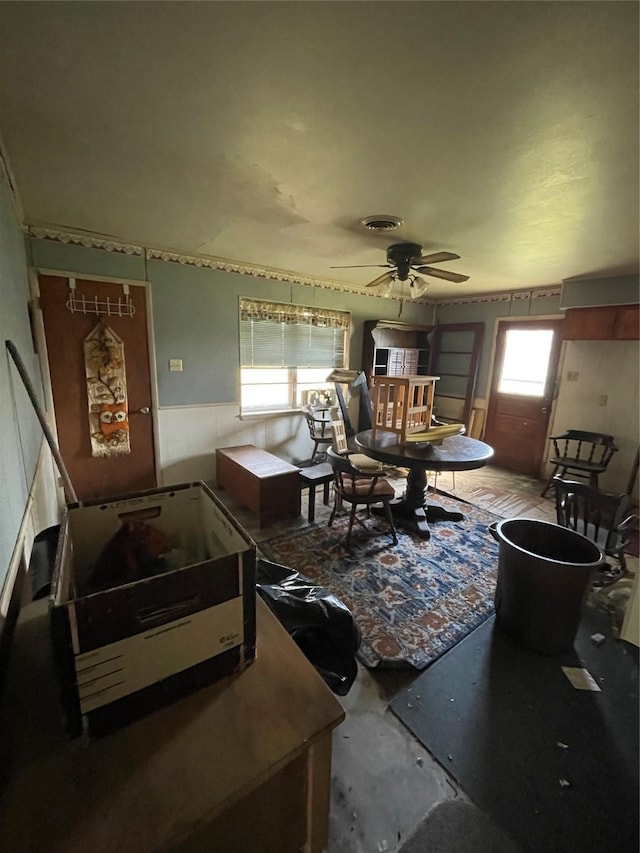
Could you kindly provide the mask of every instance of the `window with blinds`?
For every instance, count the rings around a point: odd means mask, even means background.
[[[345,367],[345,356],[350,319],[350,313],[314,307],[283,304],[240,298],[240,311],[241,412],[248,413],[284,411],[300,408],[302,391],[326,386],[326,377],[334,368]]]

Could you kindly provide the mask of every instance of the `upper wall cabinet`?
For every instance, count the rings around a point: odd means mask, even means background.
[[[636,304],[632,305],[618,306],[614,326],[614,338],[621,340],[636,340],[640,338],[640,305]]]
[[[633,305],[609,306],[570,309],[566,311],[563,327],[563,339],[568,340],[638,340],[640,324],[640,307],[637,303]]]
[[[394,321],[372,320],[364,322],[362,368],[366,375],[368,386],[372,387],[372,377],[379,375],[397,376],[408,375],[428,375],[429,371],[430,350],[428,335],[433,326],[422,326]]]

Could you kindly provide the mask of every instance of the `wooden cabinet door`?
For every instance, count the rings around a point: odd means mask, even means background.
[[[565,316],[563,336],[565,340],[637,340],[639,336],[639,305],[622,305],[620,306],[606,306],[568,309]]]
[[[409,348],[404,350],[404,358],[403,375],[418,375],[419,355],[419,350],[417,349]]]
[[[388,376],[401,376],[406,372],[404,367],[405,361],[405,349],[394,348],[389,350]]]
[[[640,305],[617,306],[616,313],[614,331],[614,338],[617,340],[638,340],[640,336]]]
[[[603,307],[577,308],[567,310],[565,317],[563,329],[563,340],[611,340],[613,336],[616,313],[616,306],[605,306]]]

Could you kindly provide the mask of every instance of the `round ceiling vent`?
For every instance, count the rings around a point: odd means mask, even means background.
[[[381,232],[386,232],[396,230],[404,224],[404,220],[395,216],[381,215],[367,217],[361,220],[361,223],[367,230]]]

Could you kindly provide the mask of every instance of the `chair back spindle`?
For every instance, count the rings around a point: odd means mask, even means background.
[[[613,582],[626,573],[625,549],[629,542],[629,533],[638,523],[638,515],[627,515],[631,506],[631,497],[627,494],[613,494],[600,491],[583,482],[562,479],[557,476],[552,479],[556,494],[556,515],[558,524],[571,529],[594,542],[607,555],[615,560],[614,566],[600,572],[600,581],[606,583]]]
[[[579,430],[567,430],[564,434],[549,437],[553,444],[554,454],[549,461],[554,467],[542,493],[543,498],[552,486],[553,478],[557,476],[564,478],[568,471],[575,477],[586,479],[593,488],[598,489],[599,485],[599,476],[605,472],[617,448],[611,435]]]
[[[325,409],[317,410],[310,406],[303,406],[302,410],[308,427],[310,437],[314,444],[313,451],[311,458],[311,464],[315,464],[322,457],[326,456],[326,449],[333,441],[331,429],[331,423],[329,411]]]
[[[346,542],[348,550],[351,546],[352,527],[356,521],[364,527],[363,522],[355,515],[358,505],[366,506],[368,515],[372,505],[382,503],[394,544],[398,541],[394,522],[389,504],[395,495],[394,487],[384,478],[384,470],[368,472],[360,470],[353,465],[348,454],[342,454],[330,447],[327,451],[328,459],[332,466],[334,475],[334,504],[328,524],[332,526],[336,514],[343,502],[349,504],[351,508]]]

